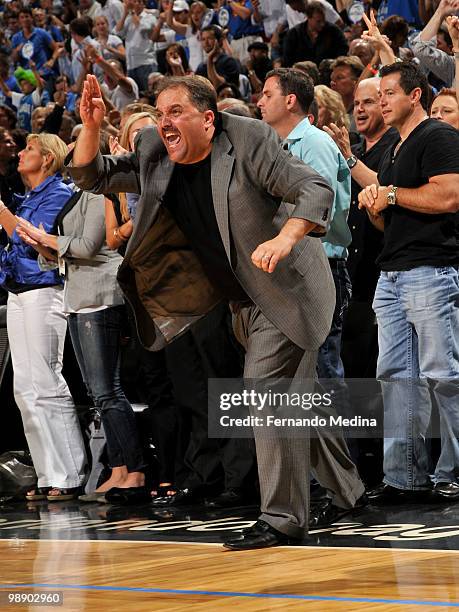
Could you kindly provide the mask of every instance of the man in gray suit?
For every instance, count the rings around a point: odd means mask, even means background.
[[[245,379],[314,379],[318,349],[329,332],[335,301],[332,276],[320,240],[307,234],[325,232],[334,194],[325,180],[281,148],[275,131],[259,121],[217,113],[215,91],[207,80],[197,76],[165,79],[157,97],[158,127],[144,129],[137,138],[135,152],[119,157],[99,156],[98,141],[105,110],[96,79],[90,75],[85,83],[80,110],[83,127],[75,147],[70,171],[79,187],[101,193],[123,191],[140,193],[135,227],[118,277],[126,296],[134,308],[140,339],[151,350],[171,341],[223,299],[230,301],[236,338],[246,347]],[[261,492],[261,515],[254,526],[224,543],[227,548],[246,549],[271,546],[304,537],[308,528],[310,467],[319,470],[321,481],[331,491],[345,491],[351,507],[364,491],[342,440],[313,438],[311,466],[309,437],[264,439],[255,433]]]

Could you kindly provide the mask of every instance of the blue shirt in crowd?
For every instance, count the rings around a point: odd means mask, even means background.
[[[263,30],[262,25],[253,23],[251,17],[247,19],[243,19],[233,13],[232,4],[230,3],[224,6],[229,10],[230,18],[228,25],[229,32],[232,38],[237,39],[250,35],[255,35],[262,34]],[[250,0],[246,0],[242,3],[244,7],[250,9],[253,13],[253,7]]]
[[[44,89],[40,93],[38,89],[35,89],[31,94],[25,94],[12,92],[12,104],[17,108],[18,127],[30,132],[32,131],[32,126],[31,122],[33,110],[40,106],[46,106],[50,100],[50,96],[48,91]]]
[[[309,119],[306,117],[296,125],[286,138],[288,149],[291,153],[313,168],[318,173],[328,181],[335,194],[330,220],[330,226],[326,238],[322,240],[328,258],[347,258],[347,247],[351,242],[351,233],[347,223],[347,218],[349,213],[351,193],[351,174],[345,159],[334,142],[325,132],[310,124]]]
[[[32,35],[27,39],[22,31],[16,33],[12,38],[12,43],[13,49],[17,48],[19,45],[23,45],[18,57],[19,64],[24,68],[29,68],[29,60],[31,59],[37,65],[37,70],[44,74],[51,74],[50,70],[46,68],[42,70],[43,66],[50,58],[52,54],[51,47],[53,40],[49,33],[41,28],[33,28]]]
[[[0,257],[1,262],[0,269],[0,282],[7,288],[14,284],[30,286],[45,286],[61,284],[62,280],[57,270],[47,271],[40,270],[37,260],[38,254],[33,248],[25,244],[14,231],[10,239],[9,247],[1,252]],[[23,196],[15,196],[18,206],[15,214],[27,220],[37,227],[42,223],[47,233],[52,230],[56,217],[73,193],[72,189],[62,181],[62,176],[57,173],[47,178],[39,185]]]

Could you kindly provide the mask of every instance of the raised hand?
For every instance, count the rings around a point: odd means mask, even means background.
[[[109,143],[110,153],[113,155],[123,155],[128,153],[128,151],[122,147],[119,143],[118,138],[113,136],[109,136]]]
[[[180,56],[177,52],[176,52],[172,54],[167,58],[167,62],[172,66],[181,67],[182,65],[182,60]]]
[[[459,51],[459,16],[449,16],[446,20],[448,31],[452,40],[454,53]]]
[[[66,102],[67,95],[66,91],[61,90],[55,92],[53,97],[56,104],[60,106],[64,106]]]
[[[437,9],[444,18],[448,15],[451,15],[459,9],[459,0],[441,0],[439,4]]]
[[[83,89],[80,106],[80,115],[84,126],[89,129],[94,130],[100,130],[105,116],[106,110],[99,84],[96,77],[93,75],[88,75],[83,85]]]
[[[364,13],[363,18],[369,30],[364,31],[360,37],[370,43],[373,47],[379,53],[381,62],[383,65],[392,64],[395,60],[395,56],[391,45],[391,41],[385,36],[381,34],[376,21],[375,12],[371,9],[370,20]]]
[[[390,41],[388,42],[387,38],[381,34],[377,24],[374,10],[371,10],[370,15],[370,19],[368,19],[367,15],[363,13],[363,19],[368,29],[362,33],[361,38],[371,43],[376,49],[380,49],[383,44],[385,43],[390,45]]]
[[[340,128],[335,123],[331,123],[329,127],[323,125],[323,130],[334,140],[341,152],[346,159],[350,157],[352,153],[348,129],[344,126]]]

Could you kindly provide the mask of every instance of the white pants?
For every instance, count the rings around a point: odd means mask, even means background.
[[[39,487],[73,488],[81,485],[84,481],[86,458],[82,436],[73,400],[66,382],[62,375],[62,364],[67,322],[63,312],[63,288],[50,287],[28,291],[18,295],[9,294],[7,309],[7,325],[14,375],[14,393],[16,402],[21,412],[24,430],[37,474]]]
[[[238,60],[244,65],[247,60],[249,59],[250,55],[248,51],[248,46],[254,42],[262,42],[263,40],[260,35],[251,35],[238,39],[233,39],[230,44],[233,52],[233,57]]]

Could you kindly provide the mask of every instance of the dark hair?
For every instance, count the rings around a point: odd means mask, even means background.
[[[166,77],[160,81],[157,90],[157,97],[164,91],[168,89],[173,89],[182,88],[186,90],[190,101],[198,111],[203,112],[211,109],[217,117],[217,98],[215,89],[207,78],[196,75],[191,76],[177,77]]]
[[[301,61],[295,63],[292,67],[295,69],[300,71],[304,73],[312,80],[314,85],[318,85],[320,77],[318,68],[315,62],[307,60]]]
[[[12,130],[11,129],[10,133],[12,137],[16,144],[17,148],[19,151],[23,150],[26,146],[27,142],[27,138],[29,134],[27,131],[21,128],[16,128]]]
[[[70,22],[69,27],[70,32],[75,34],[79,36],[86,37],[91,34],[91,28],[87,18],[75,18]]]
[[[223,37],[223,31],[221,27],[215,24],[212,24],[201,29],[201,33],[204,32],[213,32],[216,40],[220,43]]]
[[[174,42],[166,46],[168,47],[157,52],[157,57],[158,71],[165,75],[171,75],[171,69],[166,59],[167,51],[173,47],[177,48],[178,53],[180,56],[185,74],[189,69],[189,64],[184,47],[178,42]]]
[[[217,98],[223,89],[230,88],[231,90],[233,95],[231,97],[238,99],[242,99],[242,97],[239,88],[233,83],[225,82],[223,83],[216,88]]]
[[[314,13],[318,12],[322,14],[325,18],[325,12],[324,5],[316,0],[311,0],[307,5],[305,12],[306,16],[309,17],[313,16]]]
[[[0,126],[0,142],[4,140],[8,134],[9,135],[10,135],[10,131],[5,128]]]
[[[18,12],[18,16],[21,14],[27,14],[32,17],[33,17],[33,13],[31,8],[27,7],[21,7],[19,11]]]
[[[314,86],[312,80],[302,71],[291,68],[277,68],[267,73],[266,78],[276,77],[283,95],[294,94],[303,113],[307,113],[314,98]]]
[[[437,36],[442,35],[444,39],[447,46],[452,47],[453,45],[451,37],[449,34],[449,32],[445,27],[441,26],[437,33]]]
[[[311,114],[313,118],[313,126],[317,126],[319,110],[318,104],[316,99],[314,98],[309,108],[309,114]]]
[[[332,71],[338,68],[343,67],[347,67],[350,69],[352,76],[355,80],[358,80],[365,68],[361,60],[356,56],[340,56],[334,60],[331,66]]]
[[[384,20],[380,28],[380,32],[385,35],[393,42],[397,35],[402,35],[406,41],[409,31],[409,27],[407,21],[402,17],[398,15],[392,15]]]
[[[0,105],[0,109],[5,113],[9,125],[9,129],[13,129],[16,127],[17,121],[17,117],[15,112],[11,108],[6,105],[1,104],[3,105]]]
[[[332,66],[335,60],[327,58],[322,60],[319,64],[319,84],[327,85],[329,88],[331,79]]]
[[[406,95],[409,95],[414,89],[419,88],[422,90],[420,102],[424,110],[427,110],[430,106],[430,102],[432,95],[432,91],[425,76],[415,64],[409,61],[403,61],[384,66],[380,70],[380,77],[382,78],[389,75],[398,73],[400,76],[399,82],[402,89]]]

